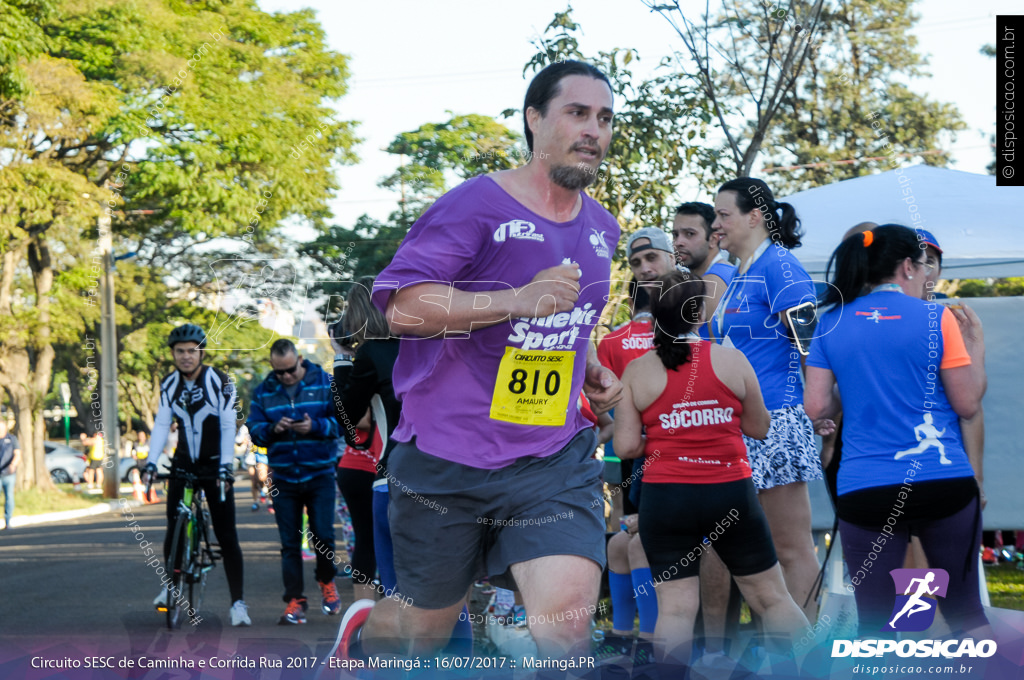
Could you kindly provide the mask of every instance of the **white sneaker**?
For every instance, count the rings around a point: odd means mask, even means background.
[[[158,596],[153,600],[153,604],[157,609],[162,611],[167,609],[167,588],[162,588]]]
[[[231,626],[251,626],[251,621],[247,611],[248,609],[243,600],[236,600],[233,604],[230,610]]]

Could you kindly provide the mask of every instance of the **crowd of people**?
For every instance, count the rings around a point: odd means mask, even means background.
[[[814,588],[820,565],[812,539],[808,483],[828,475],[863,633],[877,635],[892,607],[889,571],[905,564],[912,536],[923,545],[916,565],[945,569],[959,584],[939,605],[953,630],[986,634],[974,558],[981,531],[980,450],[972,444],[985,383],[983,334],[977,316],[966,306],[945,307],[931,300],[943,254],[933,234],[897,225],[862,225],[837,246],[823,299],[792,250],[800,245],[802,226],[795,210],[760,180],[743,176],[722,184],[712,204],[692,202],[679,205],[669,233],[657,225],[639,229],[623,243],[632,278],[629,322],[595,341],[621,231],[615,218],[583,191],[594,179],[611,142],[614,98],[606,75],[586,63],[567,61],[549,65],[530,82],[523,106],[530,163],[468,180],[439,199],[413,226],[391,262],[379,275],[354,281],[343,319],[329,330],[335,353],[332,374],[301,355],[288,339],[276,340],[269,353],[270,372],[253,395],[246,433],[266,458],[249,460],[254,510],[266,481],[280,534],[286,625],[307,620],[300,540],[305,534],[317,545],[315,574],[324,615],[340,614],[334,520],[337,488],[352,520],[351,577],[355,600],[341,619],[335,655],[345,659],[471,649],[467,593],[481,580],[517,591],[540,656],[589,655],[592,621],[565,612],[593,611],[606,565],[612,603],[612,642],[622,654],[643,654],[668,664],[692,664],[695,637],[702,655],[725,655],[742,596],[759,622],[770,654],[784,655],[818,617]],[[206,492],[232,595],[232,625],[248,625],[229,467],[236,436],[234,386],[224,373],[203,363],[205,333],[188,323],[168,338],[177,370],[164,380],[150,451],[162,451],[172,421],[180,431],[173,465],[229,482],[225,502],[211,484]],[[797,311],[810,304],[820,312],[810,341]],[[606,532],[606,493],[622,517],[620,533]],[[171,482],[166,509],[173,527],[180,487]],[[594,455],[600,438],[608,442],[603,463]],[[888,541],[865,568],[881,534]],[[822,459],[814,435],[825,439]]]

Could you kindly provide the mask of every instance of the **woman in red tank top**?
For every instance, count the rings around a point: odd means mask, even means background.
[[[807,619],[787,591],[773,547],[767,521],[757,501],[742,435],[763,440],[771,424],[753,368],[740,351],[700,340],[696,332],[703,319],[704,282],[685,272],[674,272],[660,279],[661,289],[652,289],[652,311],[655,322],[655,350],[629,364],[622,378],[624,397],[616,409],[614,443],[616,454],[625,459],[646,456],[639,516],[640,536],[654,576],[659,612],[654,641],[659,660],[687,664],[699,601],[699,558],[712,547],[729,569],[752,610],[760,615],[775,647],[792,645],[792,635],[808,627]]]

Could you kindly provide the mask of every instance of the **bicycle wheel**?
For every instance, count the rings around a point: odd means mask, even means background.
[[[208,575],[215,565],[209,539],[209,530],[211,519],[209,513],[204,506],[197,504],[192,507],[197,519],[194,527],[189,584],[189,602],[194,611],[194,615],[198,615],[201,607]]]
[[[192,559],[192,552],[190,542],[187,537],[187,531],[190,518],[187,514],[181,513],[177,519],[172,540],[170,556],[166,566],[166,570],[170,580],[167,585],[167,610],[166,615],[168,628],[172,630],[180,628],[182,620],[186,614],[183,605],[183,589],[188,580],[186,569]]]

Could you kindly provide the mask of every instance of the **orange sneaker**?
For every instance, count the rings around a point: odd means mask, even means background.
[[[340,613],[340,597],[334,580],[328,583],[319,583],[322,593],[322,610],[324,614],[332,616]]]
[[[307,602],[305,598],[292,598],[288,604],[285,611],[279,621],[279,625],[294,625],[307,623],[305,613],[307,606]]]

